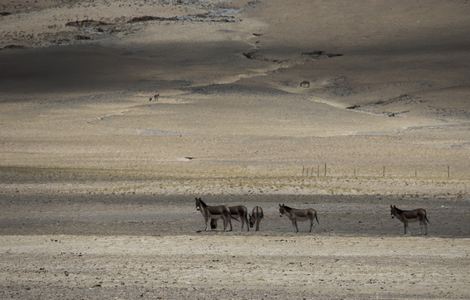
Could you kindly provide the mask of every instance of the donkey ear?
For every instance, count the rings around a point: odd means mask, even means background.
[[[393,208],[392,204],[391,206],[390,204],[390,208]]]

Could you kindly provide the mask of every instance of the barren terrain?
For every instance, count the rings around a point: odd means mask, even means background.
[[[0,299],[101,299],[105,298],[218,299],[470,299],[469,253],[470,249],[470,53],[470,2],[463,0],[334,1],[310,0],[136,0],[132,1],[5,0],[0,3]],[[203,218],[193,205],[196,195],[211,204],[262,206],[266,215],[260,232],[241,232],[237,221],[232,232],[204,232]],[[278,214],[278,203],[318,209],[320,224],[309,234],[305,223],[300,224],[301,232],[294,235],[290,221]],[[391,204],[406,209],[425,207],[430,220],[428,236],[421,236],[418,224],[411,224],[411,233],[404,237],[402,224],[389,216]]]

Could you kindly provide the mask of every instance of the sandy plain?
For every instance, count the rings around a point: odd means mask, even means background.
[[[0,298],[5,299],[136,299],[216,298],[221,299],[470,299],[469,253],[470,249],[470,101],[470,33],[470,3],[464,0],[440,1],[246,1],[142,0],[126,1],[0,0]],[[261,205],[267,213],[260,232],[242,232],[235,221],[233,232],[203,232],[203,219],[194,207],[194,196],[201,196],[210,203]],[[428,237],[420,236],[416,224],[409,235],[403,237],[401,224],[390,216],[389,204],[405,208],[426,207],[431,222]],[[277,213],[278,203],[318,209],[320,223],[310,235],[301,224],[301,233],[295,235],[289,222]]]

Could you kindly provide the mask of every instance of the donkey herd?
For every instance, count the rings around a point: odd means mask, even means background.
[[[218,220],[222,220],[224,231],[232,231],[232,224],[231,219],[241,222],[241,228],[243,231],[245,224],[247,231],[254,226],[257,232],[260,228],[260,223],[264,216],[263,209],[259,206],[255,206],[250,214],[245,206],[241,205],[235,206],[218,205],[214,206],[207,205],[201,198],[195,198],[196,204],[196,210],[200,211],[205,221],[205,230],[206,232],[209,224],[212,229],[216,229]],[[427,217],[426,210],[421,208],[410,210],[403,210],[398,208],[394,205],[390,205],[391,217],[396,218],[402,222],[404,226],[404,234],[407,234],[408,224],[411,222],[419,222],[422,235],[424,227],[424,234],[427,235],[427,224],[430,223]],[[315,221],[319,224],[319,222],[316,210],[312,208],[296,209],[283,204],[279,204],[279,209],[280,217],[285,216],[292,222],[295,232],[299,232],[297,221],[310,221],[310,228],[309,232],[311,232]]]

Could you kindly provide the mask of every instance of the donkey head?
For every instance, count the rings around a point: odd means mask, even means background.
[[[199,211],[201,210],[201,200],[203,199],[199,198],[196,197],[195,200],[196,206],[196,210]]]
[[[249,226],[252,228],[254,226],[255,222],[255,217],[253,215],[249,214]]]
[[[391,206],[393,205],[390,205],[391,211],[391,217],[392,219],[395,218],[396,213],[397,215],[397,210],[395,205]]]
[[[279,204],[279,209],[280,217],[284,216],[282,215],[285,214],[286,210],[285,209],[285,205],[283,204]]]

